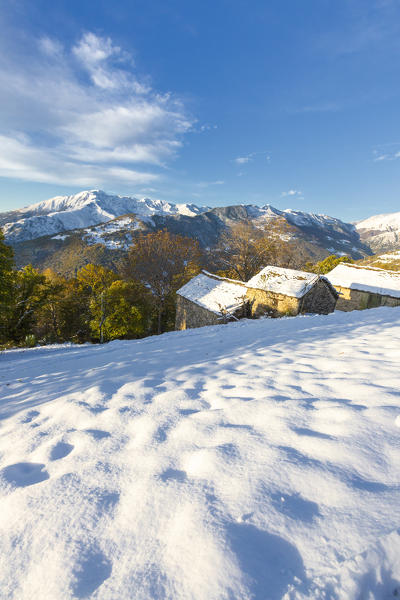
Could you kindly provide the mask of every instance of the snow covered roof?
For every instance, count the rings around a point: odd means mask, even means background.
[[[246,285],[251,288],[259,289],[270,292],[277,293],[293,297],[300,298],[304,296],[318,280],[320,277],[319,275],[302,271],[272,266],[267,266],[259,273],[250,279]]]
[[[246,288],[245,284],[203,272],[192,279],[176,292],[179,295],[218,315],[225,312],[231,313],[241,306],[246,292]]]
[[[341,263],[330,272],[326,276],[332,285],[347,288],[400,298],[400,271],[390,271],[374,267],[370,267]]]

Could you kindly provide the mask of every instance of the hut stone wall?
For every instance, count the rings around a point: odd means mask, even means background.
[[[301,313],[305,313],[328,314],[334,311],[337,303],[337,294],[332,286],[326,281],[319,279],[315,285],[306,293],[302,300],[300,310]]]
[[[177,294],[176,318],[175,327],[176,330],[182,330],[186,329],[219,324],[222,322],[216,314]]]
[[[370,292],[341,287],[335,285],[335,289],[340,293],[336,307],[338,310],[345,311],[360,310],[382,306],[392,306],[390,307],[400,306],[400,298],[395,298],[391,296],[378,294]]]
[[[274,293],[252,288],[248,288],[246,295],[246,300],[250,303],[252,316],[258,317],[267,313],[274,317],[278,317],[284,315],[293,316],[298,314],[300,305],[299,299],[281,294]]]

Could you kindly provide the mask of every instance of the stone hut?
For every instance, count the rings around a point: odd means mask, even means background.
[[[327,314],[334,311],[338,295],[335,289],[325,277],[301,271],[268,266],[246,283],[213,275],[205,271],[198,275],[177,291],[176,329],[184,329],[218,324],[246,317],[258,317],[264,315],[275,317],[305,313]]]
[[[250,303],[252,315],[257,317],[266,314],[273,317],[290,316],[307,313],[327,314],[334,311],[339,294],[325,277],[307,272],[271,266],[267,266],[259,273],[249,280],[246,284],[247,289],[246,298]]]
[[[400,271],[390,271],[375,267],[356,265],[344,263],[340,263],[330,272],[326,276],[339,294],[337,305],[338,310],[346,311],[359,310],[381,306],[400,306]]]
[[[180,330],[224,323],[246,316],[246,285],[242,282],[220,277],[203,271],[177,291],[177,304],[175,329]]]

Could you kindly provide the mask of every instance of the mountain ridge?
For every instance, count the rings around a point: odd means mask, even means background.
[[[185,203],[175,204],[166,201],[107,194],[101,190],[90,190],[67,196],[58,196],[12,211],[0,213],[0,226],[2,226],[6,236],[11,242],[24,241],[75,229],[94,226],[128,214],[134,214],[141,218],[151,217],[156,215],[165,216],[181,216],[193,217],[214,210],[218,211],[225,210],[226,216],[238,207],[245,207],[247,212],[246,218],[253,220],[264,220],[284,216],[292,225],[309,226],[317,224],[339,223],[346,226],[349,232],[354,231],[354,226],[329,215],[309,213],[288,208],[283,210],[278,209],[269,204],[262,206],[243,204],[214,208]]]
[[[191,216],[206,211],[209,207],[198,207],[193,204],[173,204],[165,201],[146,198],[139,199],[134,197],[113,195],[107,194],[101,190],[90,190],[67,196],[57,196],[44,201],[11,211],[0,213],[0,222],[6,237],[11,242],[18,242],[30,240],[40,237],[57,234],[76,229],[97,225],[131,213],[143,217],[150,217],[155,214],[182,214]]]
[[[312,260],[321,260],[330,254],[349,255],[356,260],[371,255],[375,249],[369,242],[377,232],[368,228],[375,217],[353,224],[327,215],[306,212],[288,208],[281,210],[269,204],[262,206],[243,204],[217,207],[213,208],[191,204],[175,204],[161,200],[111,195],[99,190],[87,190],[68,196],[59,196],[12,211],[0,213],[0,226],[4,230],[7,243],[13,246],[18,267],[30,263],[39,268],[53,266],[57,254],[57,269],[63,270],[64,257],[68,255],[68,272],[87,261],[87,257],[111,264],[128,249],[136,236],[165,229],[173,233],[196,239],[202,247],[208,250],[214,248],[224,231],[241,222],[250,222],[256,227],[268,229],[270,223],[276,219],[285,219],[289,226],[301,253],[309,255]],[[395,231],[385,229],[377,233],[392,236],[394,246],[384,248],[385,252],[400,247]]]

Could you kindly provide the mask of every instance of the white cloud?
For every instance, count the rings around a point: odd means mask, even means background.
[[[301,191],[293,189],[290,189],[290,190],[282,192],[281,195],[283,197],[291,196],[291,197],[295,196],[296,197],[302,196],[303,194]]]
[[[48,37],[44,37],[39,40],[39,47],[44,54],[51,56],[57,56],[61,55],[63,51],[63,47],[61,43],[56,40],[52,39]]]
[[[218,126],[214,124],[215,125],[207,124],[202,124],[197,128],[197,132],[203,133],[203,132],[215,130],[219,127]]]
[[[252,159],[252,155],[247,155],[249,156],[239,157],[234,159],[234,162],[239,165],[245,164],[251,161]]]
[[[381,147],[385,147],[385,150],[382,149],[373,151],[374,156],[373,161],[376,162],[387,161],[391,161],[396,160],[400,158],[400,151],[396,149],[396,150],[392,149],[388,150],[388,148],[395,146],[400,146],[397,142],[396,144],[386,144]]]
[[[104,89],[118,89],[123,87],[130,88],[138,94],[149,92],[151,88],[142,82],[140,82],[136,79],[131,70],[134,65],[132,57],[127,53],[122,51],[120,47],[114,46],[110,38],[101,38],[90,32],[84,34],[77,44],[72,49],[72,53],[81,64],[87,71],[93,83],[97,86]],[[130,68],[130,70],[120,68],[118,64],[127,64]]]
[[[113,46],[112,42],[110,38],[101,38],[90,32],[86,32],[76,45],[72,49],[73,53],[90,69],[94,66],[104,62],[109,58],[113,56],[118,56],[121,54],[121,50],[118,46]]]
[[[140,79],[135,75],[132,58],[108,38],[103,38],[87,32],[72,48],[65,48],[56,39],[42,38],[27,51],[28,57],[7,51],[0,41],[0,176],[42,182],[94,186],[120,181],[142,184],[150,183],[159,177],[159,171],[151,172],[148,167],[161,167],[174,158],[182,145],[184,134],[192,129],[193,121],[188,115],[182,102],[171,94],[161,94],[152,89],[146,79]]]
[[[64,153],[56,150],[50,152],[46,149],[41,149],[33,145],[26,137],[22,136],[18,139],[0,135],[0,172],[1,176],[36,182],[44,182],[64,185],[68,181],[76,185],[91,186],[96,183],[103,184],[111,181],[133,184],[144,184],[158,179],[158,175],[147,171],[139,171],[123,167],[110,165],[105,169],[100,165],[92,163],[80,163],[69,160]]]
[[[260,152],[253,152],[246,155],[235,158],[232,162],[233,162],[240,166],[251,162],[257,157],[260,156],[265,156],[266,161],[270,161],[271,157],[269,152],[262,151]]]

